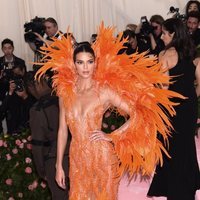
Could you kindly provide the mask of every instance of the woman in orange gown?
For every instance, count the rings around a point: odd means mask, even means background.
[[[56,72],[53,78],[53,86],[56,90],[59,97],[60,113],[60,121],[58,135],[58,143],[56,169],[56,181],[60,187],[65,188],[65,173],[62,166],[64,152],[68,136],[68,126],[72,135],[70,149],[70,200],[116,200],[120,177],[127,172],[131,177],[136,173],[151,174],[156,163],[160,161],[162,165],[162,149],[168,156],[167,152],[157,138],[157,131],[161,134],[165,141],[170,133],[171,124],[160,106],[161,105],[168,110],[171,115],[175,115],[173,107],[175,104],[169,101],[171,96],[182,97],[174,92],[161,89],[160,85],[165,84],[169,84],[169,77],[163,74],[163,72],[155,58],[145,58],[144,54],[124,55],[117,55],[117,53],[126,41],[121,41],[113,37],[113,28],[106,28],[102,25],[99,30],[97,41],[92,47],[85,43],[80,44],[74,51],[69,38],[55,41],[51,46],[45,47],[46,57],[50,58],[48,62],[39,70],[38,74],[41,75],[50,68]],[[117,107],[121,113],[125,113],[130,116],[129,120],[118,129],[108,135],[101,131],[102,117],[104,113],[111,105]]]
[[[79,46],[75,49],[74,58],[75,67],[78,76],[75,91],[76,99],[73,103],[70,109],[66,111],[61,98],[60,100],[60,126],[58,134],[58,145],[59,145],[57,157],[57,174],[56,179],[60,187],[65,187],[64,181],[64,173],[62,168],[63,154],[65,148],[64,144],[66,143],[67,135],[67,125],[65,119],[66,116],[69,128],[72,134],[72,139],[70,147],[70,186],[71,184],[70,195],[71,199],[82,200],[91,199],[96,199],[100,198],[113,200],[116,199],[118,178],[117,175],[117,168],[119,165],[117,157],[114,153],[114,149],[110,138],[100,131],[101,127],[102,117],[104,113],[109,107],[111,105],[117,106],[121,109],[129,113],[128,105],[107,87],[102,88],[97,86],[99,85],[92,80],[93,74],[96,67],[94,51],[92,49],[87,43]]]

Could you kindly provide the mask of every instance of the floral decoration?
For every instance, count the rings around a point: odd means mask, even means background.
[[[33,161],[31,150],[31,140],[30,131],[26,130],[19,135],[13,136],[3,135],[5,136],[0,137],[0,161],[1,165],[0,170],[0,200],[18,200],[22,199],[29,200],[49,200],[51,199],[49,190],[45,181],[39,178],[36,171]]]

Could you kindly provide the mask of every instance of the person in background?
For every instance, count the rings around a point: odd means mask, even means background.
[[[30,125],[32,140],[32,150],[34,162],[36,166],[36,169],[40,177],[47,181],[50,190],[52,195],[52,200],[67,200],[68,198],[69,181],[68,176],[66,176],[66,189],[63,189],[58,186],[55,181],[55,167],[56,157],[57,141],[57,137],[59,114],[58,98],[54,95],[52,95],[52,91],[48,84],[48,79],[45,75],[38,82],[34,78],[35,72],[31,71],[27,73],[25,79],[25,83],[27,87],[29,92],[38,100],[33,106],[30,111]],[[63,162],[63,166],[67,175],[69,170],[68,164],[68,160],[69,142],[67,148],[65,152],[65,158]]]
[[[123,39],[127,38],[127,42],[125,43],[124,44],[124,48],[119,51],[118,54],[126,53],[128,55],[135,53],[136,51],[140,52],[140,49],[138,48],[138,44],[136,36],[134,32],[130,30],[126,30],[122,32],[124,33],[123,34],[121,39]]]
[[[7,129],[7,133],[12,135],[19,134],[25,129],[29,127],[29,111],[32,105],[34,104],[35,100],[27,91],[23,79],[26,73],[24,66],[19,65],[15,65],[11,71],[12,75],[8,81],[9,87],[8,91],[0,107],[0,115],[1,119],[6,119]]]
[[[57,22],[54,18],[50,17],[46,19],[45,18],[44,25],[46,36],[45,38],[40,35],[37,33],[34,34],[39,38],[39,39],[45,43],[50,44],[53,42],[53,39],[60,39],[64,36],[66,37],[70,36],[71,37],[71,41],[74,47],[77,43],[75,38],[72,33],[63,33],[63,32],[59,30]]]
[[[139,37],[134,32],[130,30],[126,30],[122,32],[124,33],[123,34],[121,39],[123,39],[127,38],[129,40],[125,43],[124,44],[124,48],[123,48],[117,53],[119,54],[126,53],[128,55],[138,52],[139,53],[141,53],[147,50],[145,47],[146,47],[144,41]]]
[[[12,75],[12,71],[13,67],[17,65],[22,67],[24,71],[26,71],[26,67],[25,62],[24,60],[14,55],[14,45],[13,41],[7,38],[3,40],[1,44],[2,51],[4,55],[1,57],[0,58],[0,101],[4,101],[3,100],[5,97],[5,95],[8,90],[9,85],[8,83]]]
[[[64,36],[65,37],[71,37],[71,41],[74,47],[76,47],[77,43],[72,33],[63,33],[63,32],[59,30],[57,21],[54,18],[50,17],[44,20],[44,26],[46,37],[44,37],[39,34],[35,32],[34,34],[37,36],[38,40],[42,41],[43,42],[43,46],[47,45],[45,44],[51,45],[55,38],[56,39],[60,39]],[[36,47],[35,47],[31,45],[30,46],[33,51],[37,50],[36,49]],[[40,56],[40,60],[42,57],[43,56]],[[57,48],[56,46],[55,48]]]
[[[164,48],[164,44],[160,37],[162,33],[162,24],[164,20],[162,16],[160,15],[154,15],[150,17],[149,23],[146,17],[142,17],[141,20],[141,22],[137,27],[135,31],[135,32],[137,35],[138,40],[144,41],[143,42],[144,46],[143,49],[148,50],[149,50],[149,54],[158,55]]]
[[[50,41],[52,41],[52,38],[55,38],[53,37],[58,38],[59,36],[59,31],[57,22],[54,18],[50,17],[48,18],[44,21],[45,32],[47,36],[46,39]]]
[[[162,24],[164,21],[163,17],[159,15],[153,15],[152,17],[151,15],[150,21],[151,27],[152,25],[153,32],[149,34],[151,45],[151,49],[150,53],[153,54],[157,55],[163,50],[165,46],[164,43],[161,38],[162,32]]]
[[[200,13],[200,2],[197,0],[191,0],[187,2],[185,12],[186,18],[188,14],[192,11],[199,11]]]
[[[26,71],[26,67],[25,62],[24,60],[14,55],[14,45],[13,41],[7,38],[1,42],[1,48],[4,55],[1,57],[0,58],[0,104],[1,106],[3,102],[6,97],[7,92],[8,94],[9,86],[9,82],[12,76],[12,70],[14,66],[19,66],[19,65],[24,69],[22,70]],[[2,125],[3,115],[3,113],[1,113],[0,116],[0,134],[4,132]]]
[[[94,43],[96,41],[97,35],[98,34],[92,34],[90,40],[90,44]]]
[[[54,18],[50,17],[46,19],[45,19],[43,23],[45,34],[44,36],[40,35],[39,33],[35,32],[33,33],[37,36],[37,40],[44,44],[42,45],[48,44],[50,45],[53,41],[54,38],[58,38],[60,39],[62,35],[62,31],[59,31],[57,22]],[[32,42],[28,42],[29,45],[32,50],[38,54],[37,57],[39,57],[35,60],[39,61],[42,57],[42,54],[40,54],[38,47]]]
[[[200,59],[194,59],[195,53],[194,46],[191,41],[184,23],[180,19],[172,18],[165,21],[162,26],[162,34],[161,38],[165,44],[165,50],[160,53],[159,57],[159,61],[162,65],[163,68],[167,70],[166,72],[172,79],[173,84],[169,85],[164,85],[165,88],[179,93],[186,97],[186,99],[179,100],[175,98],[171,100],[180,104],[175,107],[176,116],[170,118],[173,128],[171,131],[171,136],[168,141],[169,156],[164,156],[163,166],[158,165],[148,192],[148,196],[163,196],[167,197],[167,200],[194,200],[195,196],[196,190],[200,189],[200,175],[196,152],[195,141],[195,134],[197,118],[197,112],[198,108],[197,97],[200,96]],[[196,78],[197,86],[195,89],[194,82]]]
[[[23,67],[26,71],[26,68],[25,61],[22,59],[14,55],[14,45],[13,41],[7,38],[3,40],[1,44],[2,51],[4,55],[1,57],[0,58],[0,64],[1,70],[8,69],[12,69],[16,64],[19,65],[23,66]]]
[[[137,25],[135,24],[127,24],[125,28],[126,30],[130,30],[134,32],[135,32],[135,31],[137,27]]]
[[[200,23],[200,12],[198,11],[192,11],[190,12],[189,12],[186,19],[186,23],[188,30],[190,36],[193,41],[195,46],[198,47],[200,44],[200,29],[198,28]]]

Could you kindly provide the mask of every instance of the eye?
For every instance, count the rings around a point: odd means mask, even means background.
[[[80,61],[76,61],[76,64],[80,65],[81,64],[84,62]]]
[[[94,62],[94,60],[89,60],[89,64],[93,64]]]

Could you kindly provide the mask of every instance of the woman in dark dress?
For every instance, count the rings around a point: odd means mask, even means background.
[[[175,107],[176,115],[170,120],[175,130],[172,130],[172,136],[169,140],[169,152],[171,159],[165,156],[163,166],[157,166],[155,174],[148,193],[148,196],[163,196],[167,197],[167,200],[195,200],[195,193],[200,187],[200,174],[197,160],[195,142],[195,131],[197,119],[197,98],[200,94],[200,63],[198,59],[193,59],[195,53],[186,30],[181,20],[175,18],[166,20],[163,24],[163,32],[161,37],[164,42],[166,47],[165,50],[160,53],[159,60],[162,64],[163,67],[167,69],[167,72],[172,78],[173,83],[165,88],[178,92],[188,98],[184,99],[186,100],[174,99],[172,100],[181,103]],[[194,84],[195,78],[197,82],[197,86],[195,90]]]

